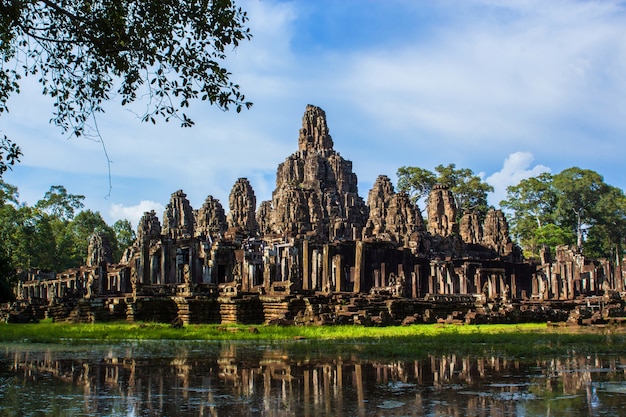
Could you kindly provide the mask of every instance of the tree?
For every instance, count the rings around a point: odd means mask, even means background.
[[[487,201],[487,193],[494,190],[492,186],[485,182],[470,169],[465,168],[457,169],[455,164],[439,165],[435,167],[436,173],[417,167],[400,167],[397,172],[399,189],[409,194],[413,202],[420,200],[427,197],[435,184],[440,184],[448,186],[454,195],[456,204],[459,209],[460,216],[466,211],[475,211],[483,219],[489,208]]]
[[[64,186],[57,185],[51,187],[49,191],[47,191],[43,198],[36,203],[35,207],[40,210],[51,216],[59,219],[63,221],[73,219],[76,211],[81,209],[85,206],[82,202],[86,196],[69,194]]]
[[[577,167],[571,167],[554,176],[553,183],[559,195],[556,208],[562,224],[574,229],[577,237],[576,242],[576,246],[580,252],[583,246],[583,229],[585,225],[593,225],[595,218],[595,206],[600,201],[602,194],[607,191],[607,184],[605,184],[602,176],[594,171],[581,169]]]
[[[112,247],[113,252],[116,248],[116,239],[114,230],[109,226],[106,223],[99,212],[94,212],[90,210],[84,210],[77,214],[75,218],[69,223],[63,237],[64,241],[67,245],[67,248],[63,248],[62,253],[68,254],[68,263],[61,270],[86,264],[90,237],[95,233],[102,233],[107,237]]]
[[[553,176],[548,173],[543,173],[538,176],[521,180],[519,184],[507,187],[507,199],[500,202],[500,206],[509,212],[509,224],[512,232],[522,247],[529,251],[532,256],[538,255],[540,247],[545,244],[553,248],[557,244],[562,244],[567,242],[558,240],[568,235],[555,230],[555,210],[557,198],[557,191],[552,184]],[[554,226],[547,228],[545,226]]]
[[[7,169],[11,169],[14,164],[19,161],[19,159],[22,154],[21,150],[16,144],[12,142],[4,135],[0,140],[0,177],[5,173]],[[0,106],[0,113],[2,109]]]
[[[598,257],[610,257],[621,263],[626,236],[626,197],[621,189],[611,186],[607,186],[594,207],[593,225],[588,231],[585,244],[586,251],[593,256]]]
[[[580,252],[593,257],[614,257],[619,260],[622,256],[626,237],[626,197],[621,189],[606,184],[602,176],[594,171],[571,167],[555,175],[545,174],[523,180],[518,185],[507,187],[507,199],[500,203],[502,207],[508,209],[509,222],[517,240],[524,249],[535,255],[543,244],[553,248],[559,244],[575,245]]]
[[[17,205],[19,196],[18,190],[15,186],[5,183],[0,177],[0,207],[7,203],[12,203]]]
[[[437,176],[432,172],[423,168],[402,166],[397,170],[398,184],[398,188],[408,194],[412,202],[415,204],[419,201],[427,198],[434,185],[437,183]]]
[[[158,117],[168,121],[173,118],[179,120],[184,128],[194,124],[184,111],[193,99],[200,99],[227,111],[233,105],[238,112],[251,106],[236,84],[230,81],[231,74],[223,65],[227,50],[237,47],[240,42],[252,38],[249,29],[245,27],[248,15],[231,0],[171,0],[149,1],[114,0],[98,2],[83,0],[0,0],[0,114],[8,111],[7,103],[11,95],[20,92],[20,82],[23,76],[36,76],[43,87],[42,93],[54,99],[54,109],[52,122],[64,131],[76,136],[84,135],[90,119],[103,110],[103,103],[116,96],[124,107],[140,99],[147,98],[147,108],[141,120],[155,123]],[[5,136],[0,143],[0,175],[20,158],[21,150]]]
[[[132,246],[136,239],[136,234],[132,227],[132,225],[129,220],[125,219],[116,221],[113,225],[112,228],[115,233],[116,243],[117,250],[113,252],[113,258],[114,262],[118,262],[123,254],[124,250],[130,246]]]

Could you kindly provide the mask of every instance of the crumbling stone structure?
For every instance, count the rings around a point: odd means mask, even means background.
[[[162,217],[162,225],[154,211],[145,213],[138,225],[137,239],[116,265],[111,263],[103,236],[93,236],[87,266],[46,278],[30,277],[20,282],[15,292],[22,301],[43,300],[49,304],[48,314],[59,320],[68,319],[89,321],[113,319],[175,321],[179,323],[206,322],[273,322],[307,324],[339,323],[380,324],[444,321],[493,321],[556,320],[578,300],[624,290],[624,272],[607,261],[591,262],[561,247],[554,260],[546,253],[541,264],[524,261],[509,237],[507,221],[502,211],[491,209],[482,224],[475,213],[466,213],[460,218],[452,192],[443,185],[434,186],[427,200],[427,227],[418,208],[404,192],[396,193],[389,177],[380,175],[369,192],[367,205],[359,195],[352,163],[336,153],[323,109],[309,105],[305,111],[298,139],[298,150],[278,166],[272,199],[258,204],[251,183],[243,177],[236,181],[229,197],[228,215],[219,201],[209,195],[200,209],[194,211],[182,190],[173,193]]]

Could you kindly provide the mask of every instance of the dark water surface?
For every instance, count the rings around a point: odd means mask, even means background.
[[[574,354],[543,360],[531,360],[445,355],[410,361],[385,359],[360,361],[357,357],[326,357],[320,354],[290,355],[283,346],[245,343],[167,342],[138,342],[109,346],[80,346],[0,344],[0,416],[577,416],[581,415],[606,416],[626,415],[626,352],[612,356],[586,356]]]

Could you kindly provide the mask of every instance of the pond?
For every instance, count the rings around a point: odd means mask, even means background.
[[[626,355],[588,356],[573,353],[560,357],[533,360],[447,355],[435,355],[408,361],[388,359],[362,360],[357,357],[327,357],[320,353],[294,354],[284,345],[235,342],[131,342],[107,346],[88,346],[9,344],[0,344],[0,415],[5,416],[388,416],[537,416],[620,415],[626,407]]]

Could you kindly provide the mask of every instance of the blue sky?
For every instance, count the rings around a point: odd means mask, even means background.
[[[175,123],[147,125],[113,99],[97,122],[111,160],[111,191],[102,143],[65,137],[58,128],[48,124],[53,109],[33,77],[22,85],[22,94],[10,98],[10,114],[0,116],[0,133],[7,134],[24,148],[22,163],[4,175],[4,181],[18,186],[21,200],[33,205],[53,185],[64,185],[70,193],[86,195],[85,207],[99,211],[108,222],[127,217],[135,223],[144,211],[155,208],[161,214],[172,192],[183,188],[194,208],[199,208],[207,195],[214,195],[228,211],[228,193],[239,176],[249,178],[259,202],[271,198],[277,165],[297,149],[297,136],[305,106],[310,103],[324,108],[337,152],[351,161],[359,180],[359,194],[365,198],[377,176],[385,173],[395,182],[396,168],[406,165],[432,169],[439,164],[452,163],[479,173],[497,189],[489,199],[496,207],[505,194],[506,186],[545,171],[556,173],[573,166],[595,170],[610,184],[625,189],[624,163],[626,151],[626,3],[619,1],[548,0],[452,0],[430,1],[400,0],[333,0],[311,1],[246,0],[238,3],[248,11],[254,39],[230,53],[227,66],[254,107],[250,111],[225,113],[198,101],[190,112],[197,126],[184,130]],[[133,110],[141,112],[141,102]]]

